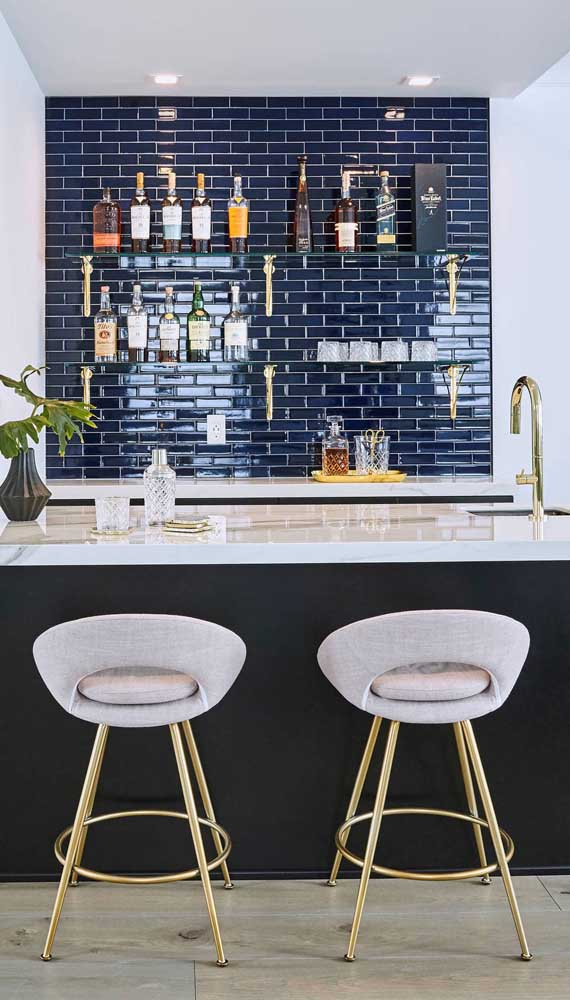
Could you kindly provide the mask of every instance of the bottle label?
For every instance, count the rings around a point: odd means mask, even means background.
[[[211,240],[211,207],[208,205],[202,205],[200,206],[193,206],[191,211],[192,221],[192,238],[195,240]]]
[[[391,219],[395,217],[395,199],[391,198],[384,201],[379,201],[377,205],[377,221],[383,220],[382,221]]]
[[[224,325],[224,342],[226,346],[247,346],[248,336],[248,325],[246,320],[239,320],[237,321],[226,321]]]
[[[93,235],[93,245],[94,249],[116,250],[120,250],[120,233],[101,233],[95,232]]]
[[[335,223],[335,229],[338,234],[338,241],[340,246],[347,247],[355,247],[356,239],[356,233],[358,229],[358,223],[354,222],[350,222],[348,223]]]
[[[150,227],[151,215],[150,204],[131,206],[131,235],[133,240],[148,240],[150,237]]]
[[[177,351],[179,346],[180,332],[180,324],[177,320],[165,319],[160,320],[159,329],[160,344],[162,349],[170,351]]]
[[[142,349],[147,347],[148,318],[146,312],[141,314],[131,315],[127,316],[128,344],[129,348],[138,349]]]
[[[296,238],[296,248],[297,252],[309,252],[311,249],[311,242],[309,236],[304,236],[298,235]]]
[[[209,347],[210,339],[210,322],[195,321],[189,320],[188,323],[188,337],[191,347],[205,346]]]
[[[430,217],[434,216],[437,212],[442,202],[442,196],[436,192],[432,186],[429,186],[427,190],[422,194],[420,199],[426,215]]]
[[[104,357],[117,354],[117,323],[116,319],[95,320],[95,358]]]
[[[229,236],[234,239],[247,238],[248,232],[248,209],[244,204],[239,206],[230,206],[228,210],[229,230]]]
[[[180,240],[182,235],[182,205],[170,205],[168,206],[163,206],[162,212],[163,226],[163,233],[164,239],[171,240]]]

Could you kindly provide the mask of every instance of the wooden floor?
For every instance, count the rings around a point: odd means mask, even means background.
[[[355,964],[343,962],[357,883],[346,880],[333,889],[316,882],[245,882],[228,892],[216,883],[215,895],[229,966],[217,968],[200,885],[192,883],[150,887],[123,887],[85,883],[69,891],[51,963],[39,961],[55,888],[53,884],[0,884],[0,1000],[93,1000],[127,1000],[131,998],[221,1000],[348,1000],[418,1000],[520,1000],[524,997],[551,1000],[570,996],[570,876],[515,878],[515,885],[534,961],[522,963],[500,879],[486,887],[476,882],[427,884],[379,879],[371,883]]]

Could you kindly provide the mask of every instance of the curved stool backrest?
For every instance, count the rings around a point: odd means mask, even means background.
[[[530,639],[528,631],[522,623],[508,617],[487,612],[470,610],[435,610],[431,611],[413,611],[382,615],[353,623],[330,634],[322,643],[317,654],[320,667],[330,681],[349,702],[373,714],[406,722],[452,722],[479,717],[498,708],[508,697],[519,675],[529,650]],[[491,676],[488,689],[472,697],[443,702],[392,702],[373,693],[371,686],[378,677],[397,668],[430,663],[466,664],[483,669]]]
[[[128,727],[163,725],[197,716],[217,704],[235,681],[244,663],[246,651],[245,644],[235,633],[219,625],[190,617],[167,615],[122,614],[89,617],[56,625],[39,636],[34,644],[33,651],[38,669],[47,687],[61,706],[71,714],[90,721]],[[152,669],[178,672],[192,678],[197,686],[191,697],[161,705],[106,705],[106,719],[101,719],[101,705],[97,706],[77,690],[82,680],[99,671],[110,669],[145,671]]]

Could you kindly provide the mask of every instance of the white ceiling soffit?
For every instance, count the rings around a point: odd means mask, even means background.
[[[49,96],[174,94],[182,95],[352,95],[515,96],[570,50],[570,0],[481,0],[466,4],[456,0],[407,0],[389,4],[374,0],[284,0],[276,4],[261,0],[167,0],[101,0],[88,6],[75,0],[0,0],[0,7],[44,92]],[[441,79],[430,88],[413,90],[400,82],[408,74],[438,75]],[[158,87],[149,77],[156,72],[171,72],[183,75],[177,87]]]

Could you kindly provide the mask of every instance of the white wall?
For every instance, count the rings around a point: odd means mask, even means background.
[[[0,372],[16,376],[27,363],[44,364],[44,210],[45,194],[44,97],[4,19],[0,13],[0,300],[2,312],[0,326]],[[30,411],[25,403],[0,386],[0,422],[20,417]],[[44,443],[36,451],[40,471],[43,466]],[[0,483],[4,477],[8,463],[0,456]]]
[[[515,100],[491,100],[491,159],[493,296],[494,471],[497,477],[511,482],[523,465],[530,473],[531,459],[529,401],[524,398],[521,436],[509,435],[509,403],[511,389],[518,375],[529,374],[537,380],[542,391],[544,412],[545,495],[548,503],[570,503],[570,61],[568,57]],[[518,498],[531,502],[530,486],[519,489]]]

